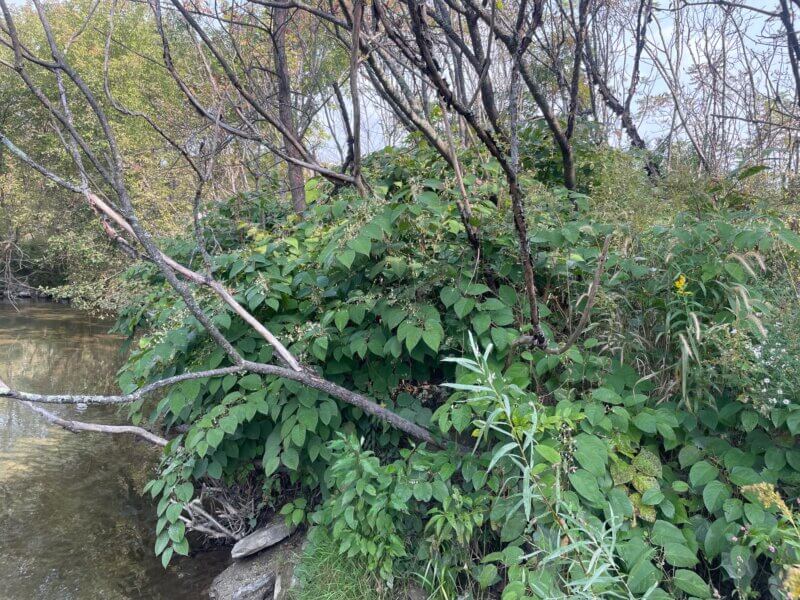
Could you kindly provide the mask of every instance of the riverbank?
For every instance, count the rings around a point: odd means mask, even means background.
[[[65,298],[56,298],[37,288],[21,284],[10,286],[4,286],[0,285],[0,302],[10,302],[14,303],[22,301],[41,302],[51,302],[61,304],[69,304],[71,299]]]

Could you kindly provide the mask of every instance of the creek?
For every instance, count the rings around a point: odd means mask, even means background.
[[[153,553],[155,513],[153,502],[140,493],[157,464],[159,450],[129,436],[88,433],[75,434],[51,425],[18,401],[0,399],[0,600],[159,600],[199,599],[215,575],[223,569],[227,559],[223,552],[201,554],[194,558],[177,558],[166,571]],[[15,306],[0,303],[0,378],[17,389],[41,393],[117,393],[114,374],[123,360],[122,339],[107,333],[110,325],[64,305],[32,302]],[[80,411],[73,407],[57,406],[52,411],[68,418],[101,423],[126,423],[126,408],[96,406]]]

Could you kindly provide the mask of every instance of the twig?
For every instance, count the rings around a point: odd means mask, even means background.
[[[203,509],[199,499],[196,499],[186,506],[186,507],[192,518],[192,526],[196,528],[199,526],[194,523],[195,513],[196,513],[203,517],[217,529],[218,533],[228,537],[234,540],[239,540],[243,536],[234,534],[231,530],[225,527],[216,520],[213,516]]]
[[[185,381],[202,378],[226,375],[244,371],[241,367],[236,366],[205,371],[186,373],[161,380],[145,386],[129,394],[121,395],[84,395],[62,394],[35,394],[12,389],[0,380],[0,397],[6,397],[39,404],[85,404],[90,405],[113,404],[121,404],[135,401],[156,390]]]

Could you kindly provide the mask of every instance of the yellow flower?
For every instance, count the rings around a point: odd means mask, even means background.
[[[674,282],[674,286],[678,295],[684,296],[690,293],[686,289],[688,282],[687,278],[684,274],[680,274]]]

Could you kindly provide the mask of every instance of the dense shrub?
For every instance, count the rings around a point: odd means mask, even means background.
[[[329,379],[365,393],[451,442],[447,450],[420,447],[352,407],[294,383],[253,374],[187,382],[171,390],[156,406],[135,404],[133,417],[188,427],[168,445],[159,477],[147,489],[160,500],[157,550],[165,560],[188,549],[179,516],[203,478],[234,482],[260,468],[267,502],[283,503],[288,520],[315,522],[344,555],[361,558],[387,582],[406,572],[416,572],[432,593],[502,593],[504,598],[598,597],[701,598],[738,593],[742,597],[779,591],[798,554],[795,523],[753,486],[765,484],[782,497],[795,499],[800,476],[797,338],[795,290],[788,267],[800,243],[776,218],[731,206],[705,206],[651,227],[600,224],[587,198],[528,179],[529,225],[545,330],[554,345],[575,328],[607,234],[613,238],[590,326],[566,352],[553,354],[514,344],[530,327],[513,232],[496,165],[466,155],[467,187],[484,241],[482,263],[477,265],[454,205],[446,168],[423,146],[416,152],[385,151],[370,160],[378,201],[310,182],[307,194],[315,201],[302,221],[256,196],[237,199],[235,215],[222,203],[214,213],[215,273],[258,318]],[[145,265],[137,268],[152,287],[120,317],[119,329],[130,334],[147,329],[120,376],[126,391],[166,375],[228,364],[181,304],[165,293],[157,272]],[[210,296],[201,298],[220,327],[246,359],[270,361],[272,351]],[[191,264],[193,244],[174,242],[170,252]]]

